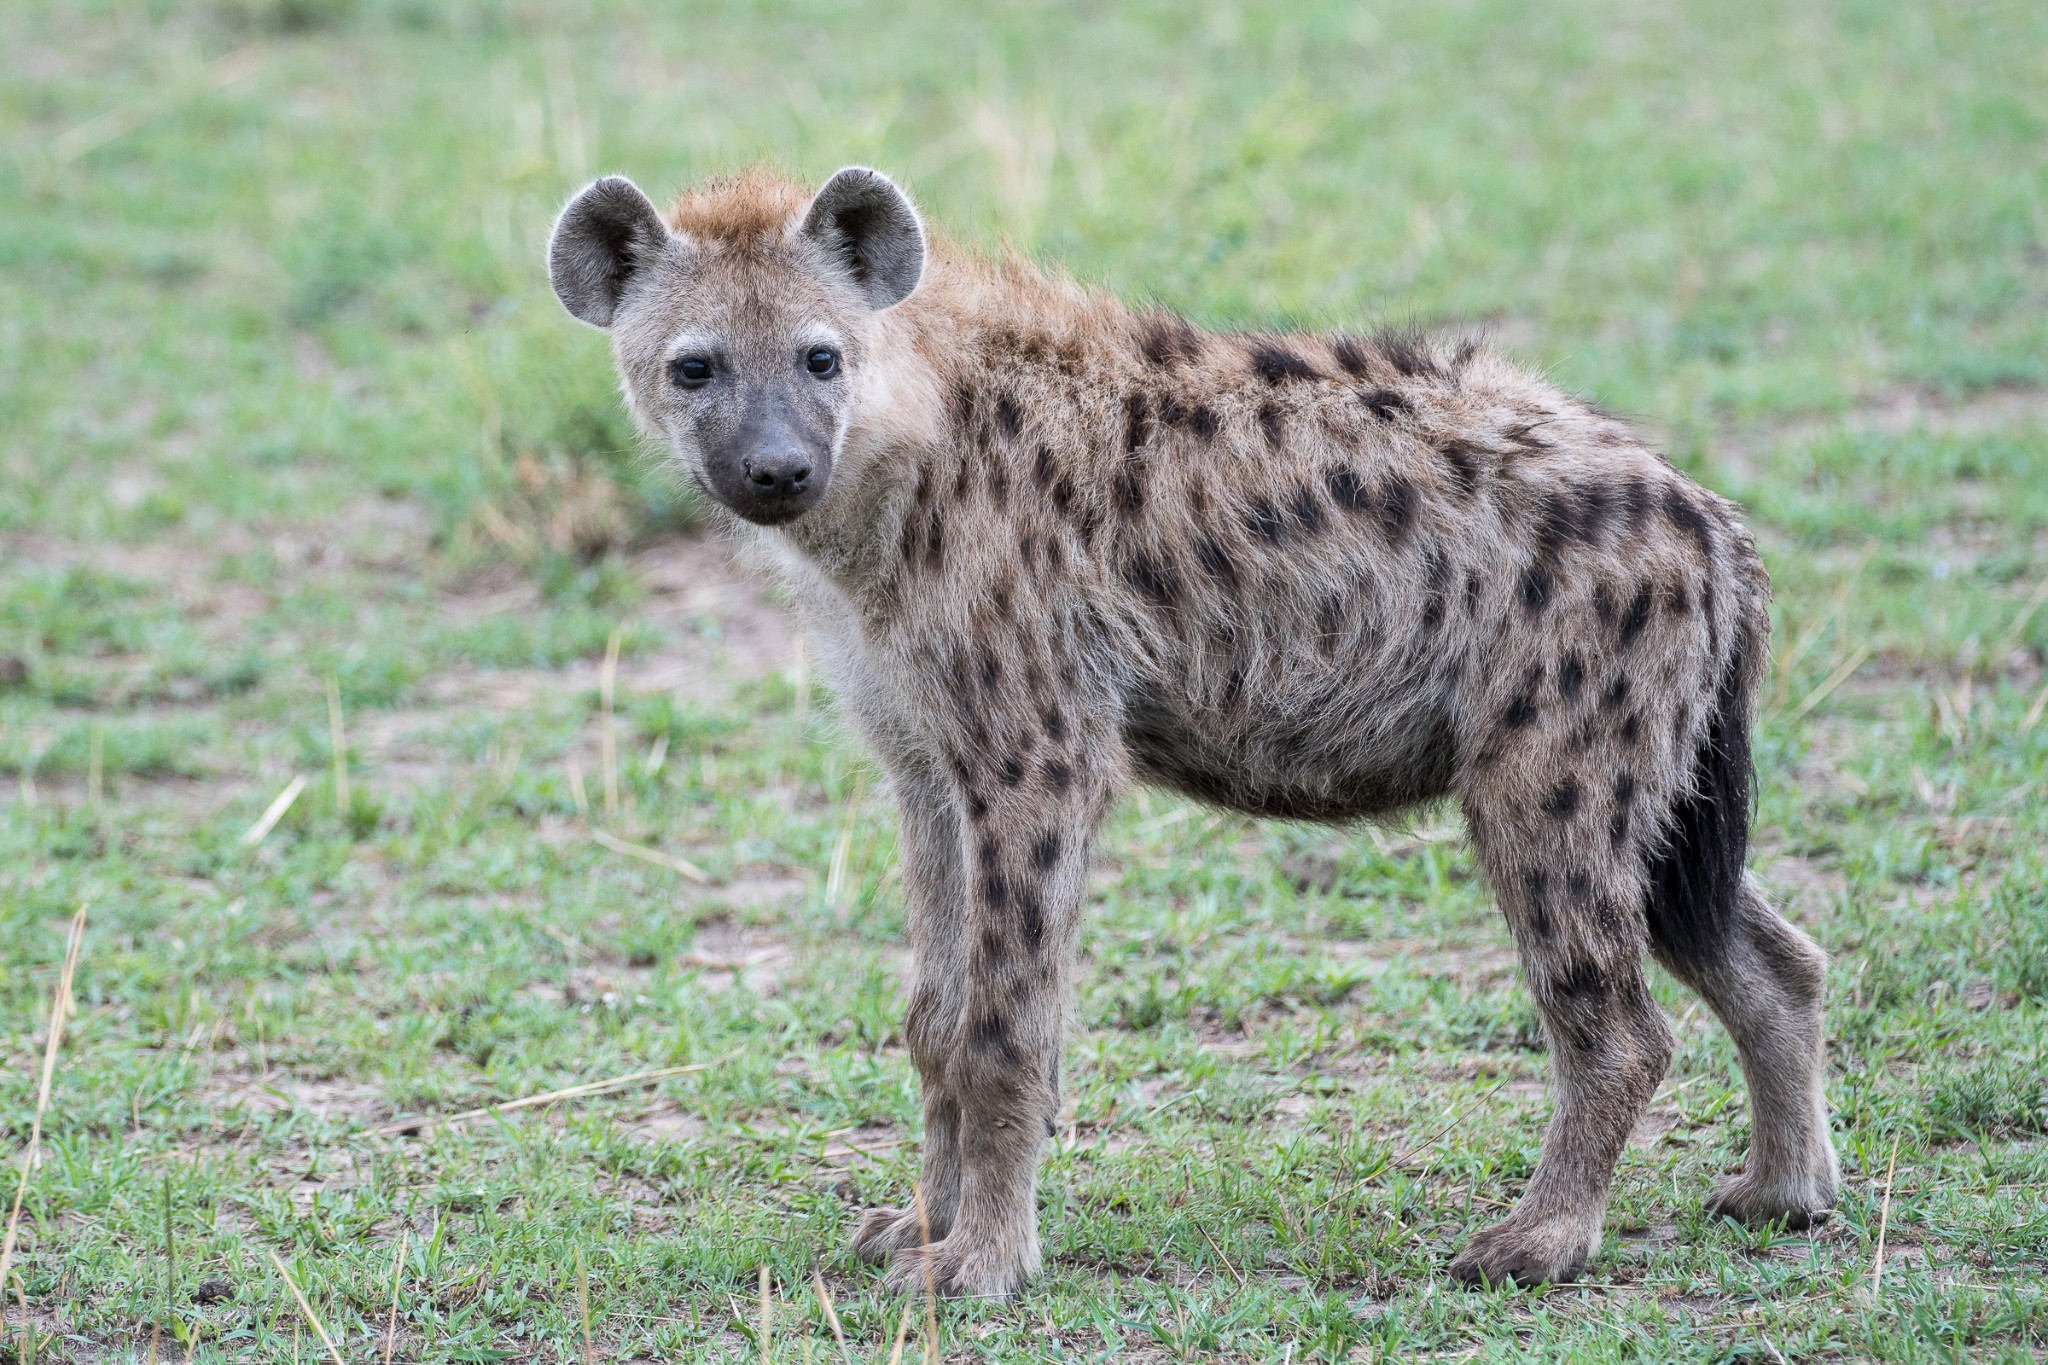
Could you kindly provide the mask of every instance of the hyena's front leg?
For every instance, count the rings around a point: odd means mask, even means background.
[[[882,1262],[894,1251],[947,1236],[959,1198],[958,1103],[948,1071],[966,987],[966,957],[962,935],[966,904],[959,797],[951,778],[923,759],[907,757],[887,761],[899,811],[899,858],[907,904],[914,977],[905,1018],[905,1038],[920,1077],[924,1123],[921,1177],[924,1220],[915,1205],[870,1210],[854,1235],[852,1250],[863,1259]]]
[[[1624,1145],[1667,1069],[1675,1044],[1669,1027],[1649,993],[1642,968],[1644,934],[1640,877],[1599,840],[1584,837],[1593,821],[1572,778],[1564,778],[1556,790],[1569,795],[1511,811],[1467,805],[1478,852],[1515,935],[1527,982],[1543,1020],[1551,1058],[1553,1112],[1542,1141],[1539,1162],[1520,1200],[1506,1218],[1476,1234],[1452,1262],[1452,1275],[1467,1282],[1531,1284],[1572,1280],[1599,1246],[1606,1202]]]
[[[889,1281],[898,1290],[919,1290],[929,1281],[941,1295],[1002,1296],[1015,1292],[1040,1264],[1034,1184],[1043,1145],[1056,1119],[1058,1066],[1089,853],[1104,788],[1086,764],[1067,751],[1030,759],[1016,752],[962,755],[961,782],[968,819],[962,842],[968,906],[963,947],[966,971],[947,1072],[947,1094],[958,1106],[959,1183],[957,1203],[944,1238],[928,1248],[907,1247],[892,1257]]]

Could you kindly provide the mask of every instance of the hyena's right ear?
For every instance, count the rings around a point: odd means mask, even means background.
[[[600,328],[609,328],[633,271],[651,261],[672,239],[653,204],[637,186],[623,177],[607,176],[594,181],[571,200],[557,220],[548,249],[548,268],[552,287],[565,308],[578,319]]]

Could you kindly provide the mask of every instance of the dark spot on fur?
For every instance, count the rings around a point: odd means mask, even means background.
[[[1613,621],[1616,610],[1610,586],[1604,581],[1595,584],[1592,599],[1596,616],[1602,624],[1609,624]]]
[[[1019,753],[1010,753],[1003,757],[998,768],[998,777],[1005,786],[1015,787],[1021,782],[1025,771],[1023,759]]]
[[[1050,491],[1055,506],[1062,515],[1069,513],[1075,500],[1075,489],[1070,479],[1062,475],[1057,480]]]
[[[1364,509],[1369,501],[1363,485],[1355,471],[1349,465],[1340,465],[1325,476],[1326,486],[1337,505],[1349,511],[1358,511]]]
[[[998,1052],[1007,1065],[1018,1065],[1021,1059],[1010,1039],[1006,1022],[999,1014],[983,1013],[976,1016],[970,1033],[972,1046],[979,1052]]]
[[[976,791],[970,788],[966,792],[966,800],[971,820],[979,822],[985,819],[988,813],[988,807],[985,799]]]
[[[1416,504],[1416,496],[1413,486],[1400,476],[1391,474],[1382,487],[1377,510],[1384,530],[1389,539],[1398,544],[1404,539],[1412,528]]]
[[[1378,338],[1378,348],[1387,361],[1402,375],[1411,377],[1439,374],[1439,368],[1425,341],[1418,335],[1403,333],[1389,333]]]
[[[1685,616],[1691,610],[1691,604],[1685,585],[1674,583],[1668,587],[1665,605],[1667,611],[1674,615]]]
[[[1361,400],[1375,418],[1383,422],[1391,421],[1397,413],[1409,410],[1410,405],[1405,397],[1397,392],[1385,389],[1376,389],[1361,395]]]
[[[980,940],[983,957],[990,965],[999,966],[1007,959],[1007,945],[999,932],[992,928],[983,930]]]
[[[1043,914],[1041,901],[1034,890],[1027,888],[1018,893],[1018,907],[1020,923],[1025,937],[1027,949],[1034,954],[1041,950],[1043,934]]]
[[[1439,450],[1454,488],[1461,498],[1470,499],[1477,490],[1484,452],[1468,442],[1454,438],[1445,441]]]
[[[1246,512],[1245,523],[1250,530],[1270,543],[1277,544],[1283,539],[1284,526],[1278,511],[1269,499],[1262,497],[1254,500]]]
[[[1171,608],[1177,605],[1182,595],[1182,587],[1171,566],[1156,559],[1148,552],[1141,551],[1132,555],[1124,566],[1124,575],[1127,581],[1156,606],[1163,609]]]
[[[1640,588],[1623,615],[1617,628],[1619,644],[1624,648],[1631,646],[1640,636],[1650,620],[1654,600],[1652,592],[1648,585]]]
[[[1207,406],[1198,404],[1190,410],[1187,423],[1191,431],[1200,439],[1204,441],[1213,440],[1219,429],[1219,422],[1213,410]]]
[[[1625,674],[1617,673],[1610,680],[1603,694],[1601,702],[1602,708],[1606,710],[1616,710],[1626,702],[1630,691],[1630,680]]]
[[[1266,339],[1255,339],[1248,342],[1246,348],[1254,372],[1269,385],[1277,385],[1284,381],[1315,378],[1315,371],[1303,357],[1278,342]]]
[[[1018,545],[1020,558],[1028,572],[1035,573],[1036,567],[1036,541],[1034,536],[1027,532],[1020,536]]]
[[[1548,570],[1540,566],[1530,566],[1521,576],[1519,588],[1520,597],[1525,611],[1532,616],[1540,613],[1550,602],[1552,591],[1552,581]]]
[[[1479,604],[1481,584],[1477,572],[1467,572],[1464,585],[1464,608],[1467,615],[1475,615]]]
[[[1035,482],[1041,490],[1050,489],[1057,474],[1057,467],[1053,454],[1048,446],[1040,445],[1037,450],[1033,470]]]
[[[1640,714],[1632,712],[1624,720],[1619,729],[1619,736],[1624,744],[1633,747],[1639,743],[1640,727]]]
[[[1226,547],[1215,537],[1205,535],[1197,539],[1194,546],[1198,561],[1206,572],[1213,578],[1234,588],[1238,582],[1237,569]]]
[[[1280,414],[1271,403],[1260,405],[1257,417],[1266,445],[1277,449],[1283,444],[1284,434]]]
[[[1567,653],[1560,667],[1558,683],[1560,692],[1567,701],[1575,701],[1579,695],[1584,681],[1585,672],[1583,660],[1577,651]]]
[[[1354,378],[1363,378],[1367,372],[1369,364],[1367,351],[1356,339],[1347,335],[1338,335],[1331,343],[1332,356],[1343,371]]]
[[[1001,909],[1007,904],[1010,890],[1008,879],[998,866],[984,864],[980,887],[983,901],[992,908]],[[995,855],[992,849],[988,851],[990,864],[994,859]]]
[[[1524,889],[1531,929],[1538,939],[1548,938],[1551,930],[1547,901],[1548,893],[1548,876],[1542,869],[1531,869],[1525,874]]]
[[[1567,873],[1566,884],[1568,894],[1579,900],[1583,900],[1591,895],[1591,879],[1589,874],[1582,870],[1574,869]]]
[[[1184,319],[1171,315],[1155,314],[1142,319],[1139,330],[1139,342],[1142,354],[1149,364],[1164,367],[1179,361],[1190,361],[1198,357],[1201,347],[1201,334]]]
[[[1063,743],[1067,734],[1066,722],[1061,712],[1053,707],[1048,707],[1043,710],[1041,718],[1043,728],[1049,740],[1055,743]]]
[[[925,548],[925,559],[928,564],[936,568],[942,563],[944,546],[943,537],[943,521],[939,511],[935,506],[927,515]]]
[[[996,418],[998,426],[1005,437],[1015,439],[1021,432],[1021,419],[1017,408],[1011,397],[1006,394],[999,398],[996,407]]]
[[[1048,784],[1056,793],[1064,793],[1069,789],[1072,779],[1071,768],[1064,762],[1057,759],[1047,763],[1044,770]]]
[[[993,690],[1001,678],[1001,662],[999,656],[992,650],[983,648],[980,664],[980,675],[982,687],[986,690]]]
[[[1136,452],[1147,442],[1151,433],[1151,420],[1148,401],[1143,392],[1132,392],[1126,396],[1125,405],[1126,410],[1125,447],[1128,452]]]
[[[1568,778],[1555,786],[1542,805],[1546,813],[1557,819],[1567,818],[1577,810],[1581,797],[1581,791],[1576,779]]]
[[[1034,867],[1041,872],[1050,871],[1057,862],[1061,852],[1061,842],[1057,834],[1049,832],[1040,837],[1032,849],[1031,860]]]
[[[1297,525],[1305,532],[1313,534],[1321,529],[1323,517],[1322,508],[1312,485],[1303,485],[1296,490],[1293,496],[1290,510]]]
[[[1007,470],[1001,463],[991,465],[989,472],[989,487],[992,500],[998,509],[1006,507],[1009,484],[1009,478]]]
[[[1502,714],[1501,720],[1503,725],[1509,728],[1523,728],[1535,722],[1540,711],[1532,692],[1525,690],[1512,699]]]
[[[1673,526],[1692,538],[1704,556],[1712,557],[1714,550],[1714,541],[1710,522],[1696,500],[1681,487],[1673,485],[1665,490],[1662,504],[1664,513]]]

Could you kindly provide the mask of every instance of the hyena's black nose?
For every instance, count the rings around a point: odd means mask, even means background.
[[[812,473],[812,464],[808,456],[800,452],[790,451],[751,456],[743,460],[743,469],[749,481],[758,493],[768,495],[792,496],[805,490]]]

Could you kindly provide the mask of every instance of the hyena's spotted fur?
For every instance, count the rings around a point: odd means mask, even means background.
[[[1642,977],[1645,948],[1705,997],[1735,1035],[1755,1111],[1750,1163],[1715,1192],[1716,1208],[1748,1219],[1816,1219],[1832,1204],[1837,1176],[1822,1093],[1821,952],[1768,906],[1742,870],[1749,811],[1749,722],[1768,649],[1767,578],[1733,507],[1684,478],[1620,423],[1472,343],[1446,348],[1418,336],[1220,335],[1050,279],[1020,261],[991,264],[925,245],[906,201],[881,177],[853,170],[817,198],[758,174],[695,191],[658,223],[622,182],[600,182],[564,216],[554,264],[565,302],[612,329],[630,402],[685,467],[779,563],[851,717],[891,774],[917,967],[905,1032],[924,1085],[927,1254],[914,1210],[871,1213],[855,1243],[909,1287],[931,1272],[949,1292],[1008,1293],[1038,1267],[1034,1173],[1057,1102],[1059,1051],[1091,844],[1111,799],[1138,780],[1251,814],[1342,822],[1454,796],[1515,938],[1551,1044],[1556,1104],[1536,1171],[1513,1213],[1471,1240],[1452,1266],[1465,1279],[1569,1279],[1595,1249],[1616,1159],[1670,1060],[1673,1038]],[[671,398],[674,336],[732,338],[747,328],[767,373],[780,336],[832,335],[845,370],[817,422],[743,415],[825,400],[795,379],[789,399],[759,398],[738,379],[726,409]],[[772,487],[756,466],[810,440],[831,489]],[[808,499],[799,516],[724,495],[736,458],[768,498]],[[611,283],[579,308],[574,270]],[[914,249],[920,272],[886,285]]]

